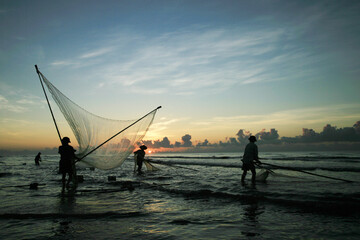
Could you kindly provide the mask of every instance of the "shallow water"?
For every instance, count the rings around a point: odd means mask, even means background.
[[[254,185],[250,183],[251,173],[247,177],[246,185],[240,184],[241,175],[239,153],[183,154],[160,154],[148,156],[154,161],[161,161],[174,166],[155,164],[160,170],[139,175],[133,173],[133,161],[129,158],[119,169],[108,171],[94,170],[84,167],[78,169],[78,175],[83,175],[85,182],[79,183],[78,188],[61,191],[61,176],[57,174],[58,156],[54,155],[44,156],[40,166],[35,166],[33,156],[0,157],[0,223],[0,239],[131,239],[135,238],[148,239],[357,239],[360,234],[359,222],[360,212],[360,153],[262,153],[262,162],[289,167],[314,173],[354,181],[350,183],[333,180],[310,175],[296,171],[272,168],[276,174],[270,174],[266,182],[258,182]],[[33,182],[39,183],[38,190],[31,190],[28,185]],[[108,176],[116,176],[116,181],[108,181]]]

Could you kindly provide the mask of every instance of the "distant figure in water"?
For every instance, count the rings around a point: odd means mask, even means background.
[[[141,171],[143,163],[145,156],[145,150],[148,148],[144,145],[143,145],[139,147],[141,148],[140,149],[134,152],[134,159],[135,163],[134,168],[134,173],[136,170],[136,166],[138,166],[137,172],[138,171],[139,173],[143,172]]]
[[[38,165],[40,165],[39,161],[40,163],[41,161],[41,155],[40,157],[41,153],[40,151],[36,156],[34,160],[35,160],[35,164]]]
[[[256,144],[254,143],[257,141],[255,136],[250,136],[249,139],[250,142],[246,145],[242,161],[243,163],[242,168],[243,172],[241,180],[241,182],[244,182],[248,170],[250,170],[252,173],[252,182],[255,183],[256,174],[254,161],[255,162],[261,165],[261,163],[258,158],[258,148]]]
[[[60,169],[60,173],[62,173],[62,187],[64,191],[66,179],[66,172],[68,175],[68,180],[66,184],[67,189],[73,177],[77,176],[73,176],[75,165],[75,158],[77,158],[75,155],[75,151],[76,151],[73,147],[69,145],[70,141],[69,137],[65,137],[61,140],[62,144],[59,148],[58,152],[61,156],[59,165]]]

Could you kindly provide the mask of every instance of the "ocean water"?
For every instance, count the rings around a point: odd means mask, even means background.
[[[160,162],[164,164],[152,164],[161,170],[155,171],[145,171],[141,175],[133,173],[133,161],[131,157],[118,169],[107,171],[78,166],[78,175],[83,175],[84,181],[75,189],[61,190],[61,176],[57,172],[59,155],[42,155],[41,166],[34,166],[34,156],[22,156],[0,157],[0,239],[340,239],[360,239],[360,153],[319,152],[263,153],[259,154],[264,163],[288,167],[313,173],[353,181],[348,182],[320,177],[296,171],[271,167],[272,172],[266,180],[251,184],[249,172],[245,184],[241,184],[240,153],[169,153],[146,155],[154,162]],[[39,183],[38,190],[29,189],[30,183]],[[109,181],[107,176],[115,176],[117,181]]]

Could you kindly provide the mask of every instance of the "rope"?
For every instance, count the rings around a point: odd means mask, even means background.
[[[177,168],[181,168],[190,170],[194,171],[198,171],[198,170],[190,168],[185,167],[181,167],[173,164],[171,163],[164,163],[163,161],[159,161],[148,159],[147,161],[151,162],[152,163],[163,165],[164,165]]]
[[[278,168],[283,169],[305,173],[307,174],[316,176],[330,179],[335,180],[343,181],[345,182],[352,183],[353,181],[348,180],[340,178],[331,177],[319,174],[312,173],[307,171],[296,169],[289,167],[280,166],[272,164],[264,163],[262,163],[262,165],[266,165]]]

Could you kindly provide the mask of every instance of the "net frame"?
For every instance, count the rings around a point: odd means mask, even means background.
[[[47,88],[55,102],[64,116],[72,131],[78,143],[79,147],[77,157],[82,158],[81,162],[93,167],[105,170],[120,167],[125,160],[133,151],[137,143],[140,142],[147,132],[154,119],[156,113],[159,107],[137,120],[116,120],[101,117],[89,112],[72,101],[59,90],[39,71],[37,71],[42,82],[44,82]],[[55,126],[56,123],[54,118]]]

